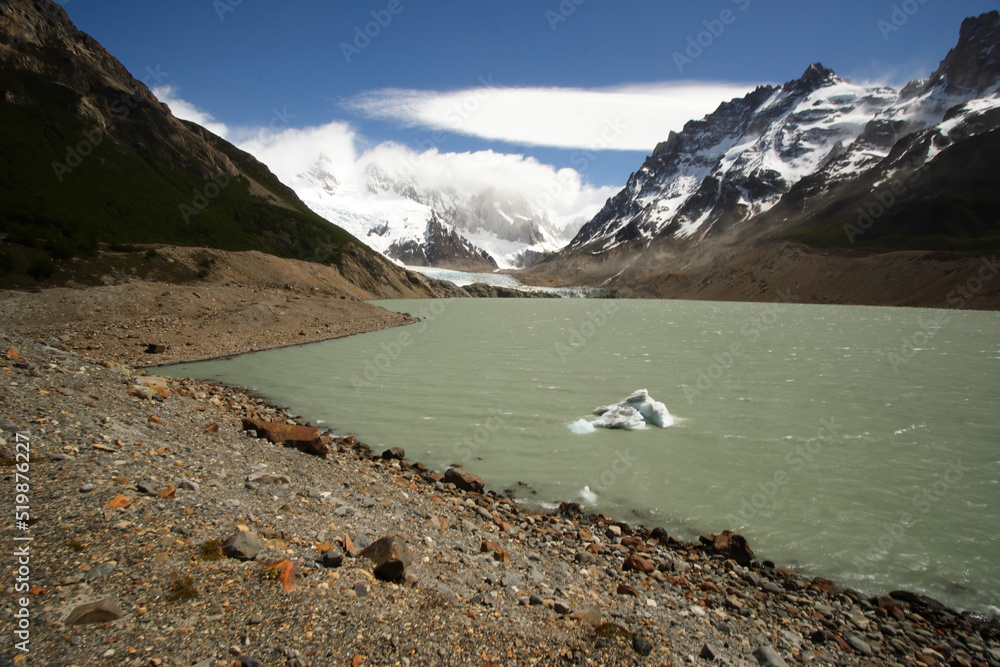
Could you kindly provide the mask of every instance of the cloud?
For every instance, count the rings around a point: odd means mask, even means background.
[[[404,126],[446,131],[518,145],[597,150],[650,151],[672,131],[679,131],[688,120],[700,118],[716,109],[720,102],[745,95],[757,85],[689,82],[635,85],[606,89],[549,88],[503,88],[483,79],[481,87],[449,92],[424,91],[403,89],[381,89],[360,94],[343,101],[342,107],[367,118],[396,122]]]
[[[220,137],[227,138],[230,131],[225,124],[217,122],[211,114],[197,108],[192,104],[178,97],[174,86],[160,86],[152,89],[153,93],[161,103],[167,104],[173,114],[177,118],[194,122],[209,130]]]

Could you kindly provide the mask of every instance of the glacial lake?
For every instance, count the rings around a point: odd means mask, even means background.
[[[539,506],[566,500],[646,527],[661,526],[684,540],[730,528],[746,536],[758,557],[870,593],[902,588],[926,594],[961,609],[1000,610],[1000,313],[840,306],[592,299],[381,301],[383,307],[424,317],[419,324],[344,339],[162,369],[164,374],[212,379],[251,389],[321,427],[356,435],[378,452],[393,445],[404,447],[408,458],[439,470],[459,461],[484,478],[490,489],[514,489],[526,503]],[[666,405],[677,422],[671,428],[574,434],[567,426],[641,388]]]

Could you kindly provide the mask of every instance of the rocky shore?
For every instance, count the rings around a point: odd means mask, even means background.
[[[217,666],[635,664],[1000,665],[1000,630],[996,620],[948,609],[933,600],[902,591],[870,597],[821,578],[806,578],[755,559],[745,541],[729,532],[692,544],[563,504],[557,512],[541,513],[487,487],[469,470],[430,471],[400,451],[373,452],[353,437],[314,430],[283,410],[238,390],[202,381],[156,378],[101,349],[74,348],[56,336],[1,334],[0,445],[9,509],[0,528],[9,553],[28,544],[28,573],[11,554],[5,568],[4,619],[28,609],[27,649],[7,623],[0,664]],[[15,491],[26,491],[30,520],[15,519]],[[15,467],[19,439],[30,443],[29,466]]]

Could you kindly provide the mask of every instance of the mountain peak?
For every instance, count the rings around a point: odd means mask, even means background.
[[[837,78],[837,73],[818,62],[816,62],[809,65],[803,74],[800,78],[801,81],[812,81]]]
[[[1000,12],[994,10],[975,17],[969,17],[963,21],[960,31],[958,43],[946,56],[928,82],[929,87],[944,85],[948,92],[958,94],[970,91],[984,91],[996,85],[1000,79],[1000,49],[995,48],[1000,41]]]

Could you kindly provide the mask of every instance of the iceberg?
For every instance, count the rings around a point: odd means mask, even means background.
[[[633,430],[646,428],[646,421],[642,413],[631,406],[615,405],[604,408],[599,408],[601,416],[592,423],[593,426],[614,429],[624,429]]]
[[[647,423],[663,428],[671,427],[675,422],[664,404],[651,398],[647,389],[639,389],[617,404],[600,407],[594,410],[594,414],[602,416],[592,425],[608,428],[624,428],[629,429],[644,428]]]
[[[581,419],[569,425],[568,428],[572,433],[579,434],[591,433],[596,430],[593,424],[585,419]]]

